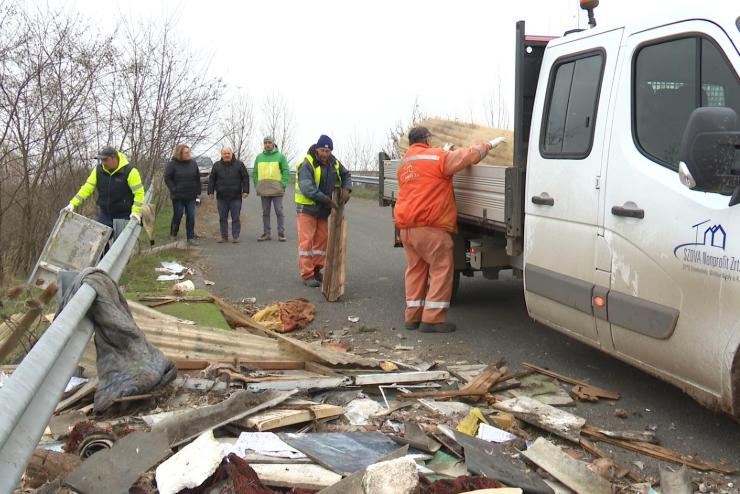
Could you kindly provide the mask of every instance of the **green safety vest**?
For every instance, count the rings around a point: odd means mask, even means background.
[[[310,205],[316,205],[315,201],[303,195],[300,190],[299,185],[298,173],[303,161],[301,161],[296,167],[295,194],[295,201],[297,204]],[[314,162],[313,158],[309,153],[305,158],[313,168],[314,176],[314,180],[318,188],[320,183],[321,173],[321,166],[314,166]],[[339,161],[335,159],[334,164],[334,168],[336,172],[336,184],[337,186],[341,185],[340,171],[339,166]]]

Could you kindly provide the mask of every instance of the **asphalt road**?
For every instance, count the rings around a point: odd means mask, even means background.
[[[529,362],[621,392],[622,398],[617,402],[581,403],[567,410],[585,417],[594,425],[614,430],[643,430],[654,427],[662,445],[714,461],[724,460],[740,468],[740,423],[707,410],[676,388],[632,367],[531,320],[527,315],[521,282],[510,278],[492,282],[479,277],[462,279],[457,300],[448,317],[459,325],[458,332],[447,335],[425,334],[403,330],[403,274],[405,267],[403,251],[392,247],[393,233],[390,208],[380,208],[374,200],[353,199],[346,208],[349,223],[345,297],[338,303],[326,303],[319,290],[302,286],[298,273],[294,208],[291,194],[285,194],[287,242],[256,242],[262,231],[261,211],[258,198],[251,196],[247,199],[243,213],[242,243],[217,244],[218,230],[215,217],[202,218],[212,205],[206,204],[199,214],[199,231],[207,236],[201,243],[201,259],[206,277],[217,284],[210,289],[227,298],[256,297],[259,305],[286,298],[304,297],[315,303],[317,316],[313,326],[337,330],[348,327],[357,346],[392,347],[398,344],[415,346],[415,351],[405,353],[430,361],[487,363],[503,357],[512,369],[518,369],[521,362]],[[622,461],[642,460],[654,472],[655,464],[638,455],[625,455],[620,451],[615,454]],[[630,417],[623,419],[614,417],[614,408],[626,409]],[[359,332],[359,325],[377,329],[374,333]],[[360,324],[349,324],[347,316],[359,316]],[[602,444],[604,450],[614,452],[613,448]],[[273,215],[273,238],[277,234]],[[732,479],[738,486],[738,476]]]

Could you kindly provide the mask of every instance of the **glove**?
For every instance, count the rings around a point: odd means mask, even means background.
[[[196,205],[200,205],[201,201],[200,197],[198,197],[200,196],[196,197],[195,202],[196,200]]]
[[[454,144],[450,143],[445,143],[443,147],[443,150],[446,151],[451,151],[456,149],[458,147]]]
[[[130,220],[134,220],[138,223],[140,224],[141,222],[141,215],[138,213],[134,213],[133,211],[130,215]]]
[[[74,205],[70,204],[69,204],[60,210],[60,214],[64,212],[73,212],[74,210]]]
[[[506,141],[507,140],[503,137],[497,137],[490,141],[489,142],[490,149],[494,149],[495,148]]]
[[[330,199],[326,202],[326,205],[332,209],[338,209],[339,206],[337,204],[334,200]]]
[[[340,199],[340,204],[346,204],[349,200],[351,196],[351,191],[350,189],[342,188],[340,191],[340,196],[339,201]]]

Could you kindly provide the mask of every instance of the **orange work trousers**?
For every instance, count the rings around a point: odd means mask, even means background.
[[[452,236],[444,230],[433,227],[416,227],[399,230],[407,261],[407,268],[405,274],[405,295],[406,301],[405,322],[445,323],[452,293],[454,268]]]
[[[325,263],[328,234],[328,218],[322,218],[304,213],[297,213],[298,260],[300,274],[303,279],[313,278],[315,270],[323,268]]]

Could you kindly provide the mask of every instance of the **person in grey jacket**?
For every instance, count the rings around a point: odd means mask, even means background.
[[[335,187],[341,187],[339,200],[342,204],[348,202],[351,191],[351,173],[332,155],[333,143],[330,137],[322,134],[316,144],[312,145],[303,161],[297,167],[296,173],[295,198],[297,214],[298,248],[298,261],[301,279],[306,286],[319,287],[324,279],[321,270],[325,263],[328,234],[328,218],[332,210],[340,207],[332,198],[332,193]]]
[[[238,243],[241,229],[240,214],[243,199],[249,195],[249,178],[247,170],[243,162],[235,158],[231,147],[225,146],[221,151],[221,160],[214,163],[209,177],[208,190],[208,196],[212,195],[215,190],[218,207],[221,237],[218,242],[223,243],[228,241],[228,216],[231,216],[232,243]]]

